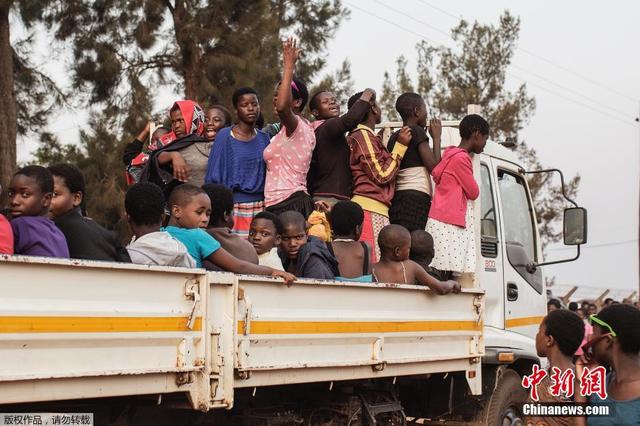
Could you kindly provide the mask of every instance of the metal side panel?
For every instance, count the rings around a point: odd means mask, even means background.
[[[103,262],[3,256],[0,260],[0,373],[0,403],[14,403],[154,393],[187,392],[194,407],[206,408],[208,379],[205,375],[205,339],[203,317],[207,283],[205,271],[174,268],[150,267]]]
[[[303,280],[288,287],[274,280],[240,276],[239,281],[239,298],[237,312],[237,326],[236,387],[247,387],[309,382],[357,379],[451,371],[473,371],[474,381],[480,382],[477,366],[483,353],[481,313],[483,292],[476,289],[464,289],[462,294],[439,296],[422,286],[383,284],[344,283]]]

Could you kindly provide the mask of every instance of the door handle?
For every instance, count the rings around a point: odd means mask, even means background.
[[[514,283],[509,282],[508,284],[507,282],[507,300],[510,301],[516,301],[518,298],[518,286]]]

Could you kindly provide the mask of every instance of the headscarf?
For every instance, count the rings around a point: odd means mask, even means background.
[[[193,134],[200,136],[204,133],[204,127],[205,115],[203,110],[196,102],[189,100],[182,100],[174,102],[170,110],[171,111],[178,107],[182,114],[185,124],[185,136]],[[150,147],[151,150],[167,145],[177,139],[176,134],[172,131],[159,138],[159,146],[155,147]]]

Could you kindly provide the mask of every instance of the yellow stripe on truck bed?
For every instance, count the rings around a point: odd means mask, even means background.
[[[202,317],[195,318],[193,329],[187,329],[188,317],[82,317],[60,316],[0,316],[0,333],[99,333],[136,332],[165,332],[198,331],[202,330]]]
[[[275,321],[250,321],[250,334],[330,334],[353,333],[378,333],[411,332],[450,331],[482,331],[482,324],[474,321],[420,321],[398,322],[323,322],[317,321],[297,322]],[[238,334],[244,334],[245,321],[238,321]]]

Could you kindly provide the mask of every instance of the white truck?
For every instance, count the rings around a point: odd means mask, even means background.
[[[474,169],[482,194],[475,203],[477,254],[477,272],[464,276],[462,293],[440,296],[418,285],[351,283],[301,279],[289,288],[276,279],[190,269],[2,255],[0,261],[0,412],[47,411],[95,412],[96,424],[180,424],[319,425],[406,424],[408,418],[424,418],[431,422],[498,424],[519,424],[518,405],[526,395],[520,380],[538,360],[533,339],[546,310],[546,293],[541,271],[541,251],[535,215],[525,173],[513,151],[489,141],[483,154],[474,156]],[[564,243],[578,246],[586,242],[586,210],[578,208],[565,209]],[[443,145],[458,144],[457,123],[445,123]],[[398,124],[384,125],[386,134]]]

